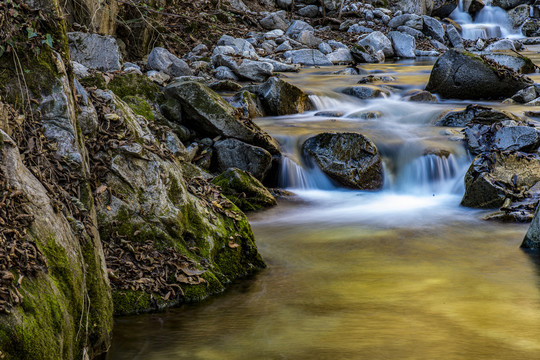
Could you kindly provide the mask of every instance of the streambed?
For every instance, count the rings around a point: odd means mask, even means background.
[[[463,175],[471,159],[459,142],[452,141],[429,123],[445,109],[465,107],[469,102],[442,101],[434,105],[401,101],[400,95],[409,89],[425,87],[434,59],[366,65],[363,69],[382,75],[395,76],[393,95],[386,99],[362,101],[339,94],[336,89],[357,83],[359,77],[334,75],[335,68],[307,69],[287,79],[314,94],[320,111],[341,112],[342,116],[315,116],[316,112],[285,117],[258,119],[258,124],[281,141],[291,161],[283,169],[282,185],[299,195],[293,200],[280,202],[278,207],[250,216],[258,247],[269,267],[253,278],[238,284],[221,296],[199,305],[191,305],[161,313],[116,319],[114,341],[107,359],[387,359],[538,359],[540,352],[540,260],[519,249],[528,224],[501,224],[480,220],[487,212],[460,207]],[[385,188],[378,192],[348,191],[335,186],[302,161],[297,145],[306,137],[324,131],[358,131],[370,137],[378,146],[385,159]],[[454,162],[426,157],[425,151],[442,149],[453,154]],[[379,112],[377,119],[360,119],[347,116],[358,111]],[[486,102],[518,113],[529,109]],[[538,64],[538,54],[532,49],[533,60]]]

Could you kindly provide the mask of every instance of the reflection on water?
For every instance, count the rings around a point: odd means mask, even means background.
[[[282,181],[297,193],[297,200],[280,203],[276,208],[250,216],[259,249],[269,267],[252,279],[237,284],[223,295],[200,305],[188,306],[158,314],[117,319],[114,334],[114,342],[108,359],[446,359],[539,359],[540,352],[540,260],[518,249],[528,225],[487,223],[479,220],[485,213],[460,207],[463,174],[470,159],[459,142],[451,141],[430,124],[437,115],[448,109],[465,107],[466,103],[415,104],[401,101],[401,94],[409,88],[423,88],[429,74],[432,61],[418,64],[406,63],[368,65],[398,78],[394,94],[388,99],[361,101],[331,91],[354,83],[359,79],[332,75],[328,69],[314,69],[290,76],[289,80],[309,90],[321,99],[318,106],[326,112],[321,117],[315,111],[302,115],[257,120],[260,125],[280,140],[287,155]],[[340,189],[309,165],[301,154],[300,145],[305,138],[322,131],[356,131],[367,135],[378,145],[385,162],[385,189],[379,193]],[[378,112],[376,118],[350,116],[360,111]]]

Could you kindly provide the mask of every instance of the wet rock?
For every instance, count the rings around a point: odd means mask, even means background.
[[[364,47],[371,46],[376,52],[380,50],[384,53],[385,57],[390,57],[394,56],[394,52],[391,41],[381,32],[377,31],[374,31],[362,39],[357,42],[357,44]]]
[[[102,36],[97,34],[93,34],[77,32],[70,32],[68,35],[68,42],[72,60],[77,62],[89,68],[104,71],[112,71],[121,70],[121,63],[122,57],[116,40],[111,36]]]
[[[537,98],[538,95],[535,87],[534,86],[530,86],[530,87],[524,89],[517,92],[511,99],[519,103],[527,103],[532,101]]]
[[[404,95],[403,99],[407,101],[422,102],[427,102],[434,103],[438,102],[438,101],[437,97],[430,93],[426,91],[422,90],[410,90]]]
[[[508,69],[501,69],[489,64],[481,57],[468,52],[453,49],[448,51],[438,59],[433,68],[426,90],[438,94],[444,98],[471,99],[497,99],[510,97],[518,91],[532,85],[532,80],[526,77],[520,75]]]
[[[535,213],[527,232],[520,247],[532,250],[536,250],[540,249],[540,205],[536,209]]]
[[[361,134],[353,133],[322,133],[306,140],[303,145],[303,152],[319,166],[323,172],[344,186],[357,189],[372,190],[380,189],[383,184],[383,172],[382,161],[376,146],[367,138]]]
[[[373,86],[363,85],[365,86],[354,86],[346,88],[341,92],[356,97],[360,99],[369,99],[388,96],[391,94],[386,90]]]
[[[535,152],[540,144],[540,132],[533,127],[525,126],[505,126],[496,132],[493,140],[496,149],[503,151],[531,151]]]
[[[470,3],[469,8],[468,10],[469,14],[473,15],[473,16],[480,11],[485,7],[483,0],[472,0]]]
[[[172,83],[166,87],[165,93],[168,98],[179,102],[186,116],[183,120],[185,125],[212,137],[219,136],[230,137],[238,139],[247,143],[262,147],[273,153],[279,154],[279,147],[276,141],[270,137],[255,125],[241,122],[235,117],[236,110],[221,97],[205,85],[195,82],[183,82],[181,83]]]
[[[513,27],[519,27],[523,24],[529,19],[531,12],[530,6],[528,5],[523,4],[516,7],[508,11],[507,13]]]
[[[266,189],[262,183],[250,174],[237,168],[230,168],[212,180],[213,183],[219,186],[222,190],[224,195],[244,212],[254,211],[274,206],[278,203],[270,192]]]
[[[525,21],[526,22],[522,25],[521,30],[522,34],[528,37],[536,37],[540,36],[540,19],[529,19]]]
[[[435,126],[460,127],[464,127],[471,122],[474,117],[478,114],[484,112],[492,110],[491,108],[486,107],[472,104],[467,106],[466,109],[459,111],[452,111],[444,112],[435,122]]]
[[[429,16],[422,16],[423,22],[423,30],[422,28],[423,33],[427,35],[440,42],[444,42],[445,32],[443,25],[436,19]]]
[[[189,76],[193,74],[187,63],[177,57],[165,49],[160,47],[157,47],[152,50],[148,56],[147,61],[147,66],[151,69],[163,72],[172,77],[183,76]]]
[[[272,155],[267,151],[262,148],[244,143],[244,142],[234,139],[225,139],[227,140],[218,141],[213,145],[216,151],[215,158],[215,165],[218,172],[223,172],[230,168],[237,168],[250,173],[256,178],[262,181],[268,173],[272,164]]]
[[[520,56],[511,54],[495,53],[482,55],[486,58],[493,61],[498,64],[509,68],[516,72],[521,74],[525,74],[534,73],[536,68],[533,62],[528,58],[524,56]]]
[[[332,62],[327,59],[325,55],[318,50],[312,49],[302,49],[298,50],[293,50],[287,51],[283,54],[286,59],[288,59],[293,63],[300,64],[306,66],[329,66],[333,65]]]
[[[311,109],[311,104],[307,94],[302,90],[296,86],[286,81],[273,76],[257,89],[257,93],[261,100],[264,110],[267,115],[276,116],[301,113]]]
[[[388,34],[392,42],[395,54],[395,56],[405,58],[414,58],[415,56],[416,42],[414,37],[397,31],[393,31]]]
[[[504,204],[506,199],[515,200],[523,199],[525,192],[537,183],[540,179],[540,159],[536,156],[519,153],[485,153],[476,157],[465,176],[465,194],[461,203],[464,206],[476,208],[495,208],[500,207]]]
[[[250,60],[245,58],[236,70],[236,74],[244,78],[249,80],[258,82],[262,82],[269,78],[273,73],[274,68],[270,63]]]

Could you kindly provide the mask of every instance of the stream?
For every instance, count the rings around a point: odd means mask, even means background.
[[[333,75],[339,67],[302,70],[299,74],[287,74],[287,79],[310,93],[318,109],[304,114],[258,119],[256,123],[280,141],[287,156],[280,177],[280,184],[298,196],[291,200],[281,200],[276,208],[250,215],[259,250],[269,267],[252,278],[236,284],[224,294],[198,305],[188,305],[156,314],[118,318],[115,324],[113,345],[108,359],[505,359],[538,359],[540,355],[540,259],[523,251],[519,247],[529,224],[503,224],[483,221],[482,217],[489,212],[459,207],[463,191],[463,176],[472,159],[461,144],[445,133],[448,129],[432,126],[431,122],[446,109],[463,109],[470,101],[440,101],[436,103],[403,102],[402,96],[407,90],[425,88],[435,57],[361,66],[374,75],[394,77],[391,97],[364,101],[341,94],[338,89],[356,84],[362,76]],[[385,184],[383,190],[374,192],[341,189],[303,160],[299,147],[307,137],[325,131],[350,131],[364,134],[376,143],[385,161]],[[484,102],[520,114],[528,108]],[[539,49],[530,47],[527,54],[540,64]],[[540,83],[540,75],[532,74],[534,80]]]

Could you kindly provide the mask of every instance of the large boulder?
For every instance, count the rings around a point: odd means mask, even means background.
[[[114,71],[121,70],[121,65],[122,57],[116,39],[111,36],[103,36],[96,34],[77,32],[70,32],[68,35],[68,42],[72,60],[77,62],[89,68],[104,71]]]
[[[251,174],[260,181],[264,180],[272,165],[272,155],[267,151],[259,147],[254,146],[235,139],[225,139],[227,140],[218,141],[213,145],[216,150],[215,164],[218,172],[223,172],[230,168],[238,168]]]
[[[163,72],[173,77],[186,76],[192,75],[192,72],[187,63],[177,57],[166,49],[161,47],[155,47],[150,53],[147,58],[147,66],[151,69]]]
[[[312,106],[308,96],[305,92],[296,86],[286,81],[276,77],[272,77],[263,84],[257,89],[257,93],[260,97],[263,108],[267,115],[277,116],[301,113],[307,110],[310,110]]]
[[[497,208],[502,206],[508,198],[510,201],[523,199],[525,192],[535,185],[540,179],[540,160],[537,156],[520,153],[484,153],[476,157],[465,176],[465,194],[461,203],[464,206],[476,208]]]
[[[322,133],[306,140],[302,146],[304,154],[315,162],[325,174],[344,186],[356,189],[373,190],[382,188],[383,182],[383,169],[382,160],[377,148],[369,139],[362,135],[357,133]]]
[[[433,68],[426,90],[438,94],[444,98],[469,99],[498,99],[510,97],[518,91],[532,85],[532,81],[529,77],[522,76],[507,68],[502,68],[491,64],[483,58],[477,55],[461,50],[454,49],[448,51],[438,59]]]
[[[220,187],[224,195],[244,212],[257,210],[273,206],[277,204],[275,199],[269,191],[265,188],[263,184],[249,173],[236,168],[230,168],[212,180],[212,182]]]
[[[235,138],[247,143],[262,147],[274,154],[279,153],[279,146],[276,141],[261,130],[255,124],[242,122],[235,116],[237,110],[215,92],[206,86],[197,82],[187,81],[189,82],[176,82],[169,85],[165,90],[166,96],[179,102],[185,114],[184,121],[185,125],[195,130],[212,137],[219,136]]]

